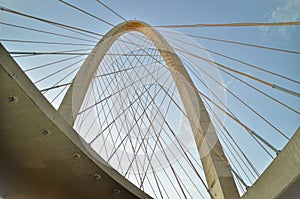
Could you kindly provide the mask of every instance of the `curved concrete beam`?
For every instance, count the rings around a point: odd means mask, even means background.
[[[198,149],[204,169],[209,189],[214,198],[232,198],[230,199],[238,198],[238,192],[233,179],[229,164],[218,139],[214,144],[214,146],[210,146],[208,141],[205,140],[205,136],[209,133],[217,137],[206,109],[199,95],[193,82],[180,59],[173,49],[157,30],[153,28],[146,23],[134,20],[125,22],[118,25],[111,30],[98,42],[89,55],[78,72],[73,82],[69,88],[59,108],[60,113],[70,125],[73,125],[94,75],[102,60],[111,46],[119,37],[128,32],[135,31],[142,33],[156,46],[171,72],[190,122],[194,136]],[[212,149],[206,154],[200,153],[200,149],[204,144]]]

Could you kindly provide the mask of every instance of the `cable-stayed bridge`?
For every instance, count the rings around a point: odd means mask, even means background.
[[[2,157],[0,193],[3,198],[226,198],[291,198],[297,195],[299,185],[300,145],[299,130],[299,82],[296,74],[283,74],[202,46],[194,38],[271,52],[279,56],[292,56],[290,60],[296,60],[300,53],[296,51],[191,34],[184,34],[169,28],[230,27],[274,27],[299,26],[298,22],[205,24],[152,26],[140,21],[128,21],[105,4],[98,2],[126,22],[114,25],[72,4],[61,1],[69,7],[112,26],[108,33],[102,34],[27,14],[3,7],[2,11],[59,28],[72,33],[68,34],[25,26],[16,23],[0,22],[3,26],[16,29],[22,32],[31,31],[39,34],[49,34],[72,41],[43,41],[35,39],[4,38],[0,40],[6,45],[18,43],[11,51],[1,46],[1,148]],[[50,46],[90,47],[83,49],[52,51],[46,50]],[[18,50],[20,44],[41,45],[42,51]],[[216,61],[212,55],[220,57]],[[75,44],[73,40],[81,41]]]

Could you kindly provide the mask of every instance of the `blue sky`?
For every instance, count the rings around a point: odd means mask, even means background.
[[[300,21],[300,0],[278,0],[274,1],[266,0],[241,1],[193,0],[186,1],[172,0],[156,0],[148,1],[144,0],[110,1],[102,1],[128,20],[133,19],[144,21],[152,25],[166,25],[212,23],[264,22]],[[285,26],[281,27],[260,27],[200,28],[174,29],[183,33],[241,42],[295,51],[300,51],[300,27],[292,26]],[[300,77],[300,71],[299,67],[300,59],[299,54],[291,54],[206,40],[192,38],[203,47],[250,63],[260,67],[283,75],[299,81]],[[39,17],[82,28],[103,34],[108,31],[111,27],[68,7],[59,1],[23,0],[0,0],[0,5],[12,9]],[[244,85],[223,74],[223,84],[238,95],[257,111],[269,120],[290,137],[300,125],[300,116],[271,101]],[[228,93],[226,103],[237,116],[259,134],[280,149],[286,144],[286,140],[277,135],[272,129],[253,114],[231,96]],[[241,71],[300,93],[300,85],[248,68],[241,64],[210,54],[213,60]],[[0,24],[0,39],[17,39],[47,41],[73,41],[67,39],[8,27]],[[90,0],[86,1],[70,0],[67,1],[104,19],[113,24],[117,24],[123,21],[101,6],[95,1]],[[0,18],[2,22],[15,24],[52,31],[68,33],[64,30],[0,11]],[[262,90],[299,111],[300,107],[300,102],[298,98],[267,87],[251,80],[241,77],[245,81]],[[10,51],[53,51],[62,50],[60,46],[31,45],[3,42],[4,46]],[[246,151],[252,143],[247,142],[249,135],[242,134],[242,129],[228,118],[226,124],[233,135],[243,143]],[[53,58],[49,57],[27,58],[17,59],[18,64],[25,69],[43,62],[48,62]],[[259,150],[254,147],[249,151],[249,156],[257,163],[260,170],[264,169],[270,161],[265,155],[257,156]],[[38,79],[41,73],[31,73],[32,79]],[[70,47],[63,47],[64,50],[73,49]],[[47,85],[41,85],[42,89]],[[72,33],[67,34],[76,35]]]

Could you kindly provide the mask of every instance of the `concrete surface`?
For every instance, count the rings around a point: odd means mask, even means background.
[[[141,191],[112,168],[108,167],[102,163],[101,158],[96,158],[85,149],[77,133],[64,120],[33,84],[1,45],[0,48],[0,115],[0,197],[11,199],[48,199],[70,198],[74,199],[79,198],[126,198],[130,199],[135,198],[148,198],[148,196]]]

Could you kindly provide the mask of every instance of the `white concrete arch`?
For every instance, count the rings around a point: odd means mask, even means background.
[[[146,36],[156,46],[168,67],[172,72],[173,79],[176,85],[191,125],[198,151],[203,145],[208,146],[208,142],[205,140],[205,136],[208,132],[216,134],[214,128],[210,126],[211,122],[209,116],[192,80],[180,59],[166,40],[154,28],[143,22],[134,20],[132,21],[127,21],[116,26],[105,35],[97,44],[93,49],[79,70],[73,82],[69,88],[59,108],[59,112],[72,127],[74,123],[93,77],[102,60],[114,42],[119,39],[119,37],[126,33],[133,31],[139,32]],[[229,164],[225,156],[221,145],[219,141],[217,141],[212,148],[209,153],[204,155],[199,152],[205,173],[208,186],[209,189],[214,198],[238,198],[238,192],[233,179]]]

